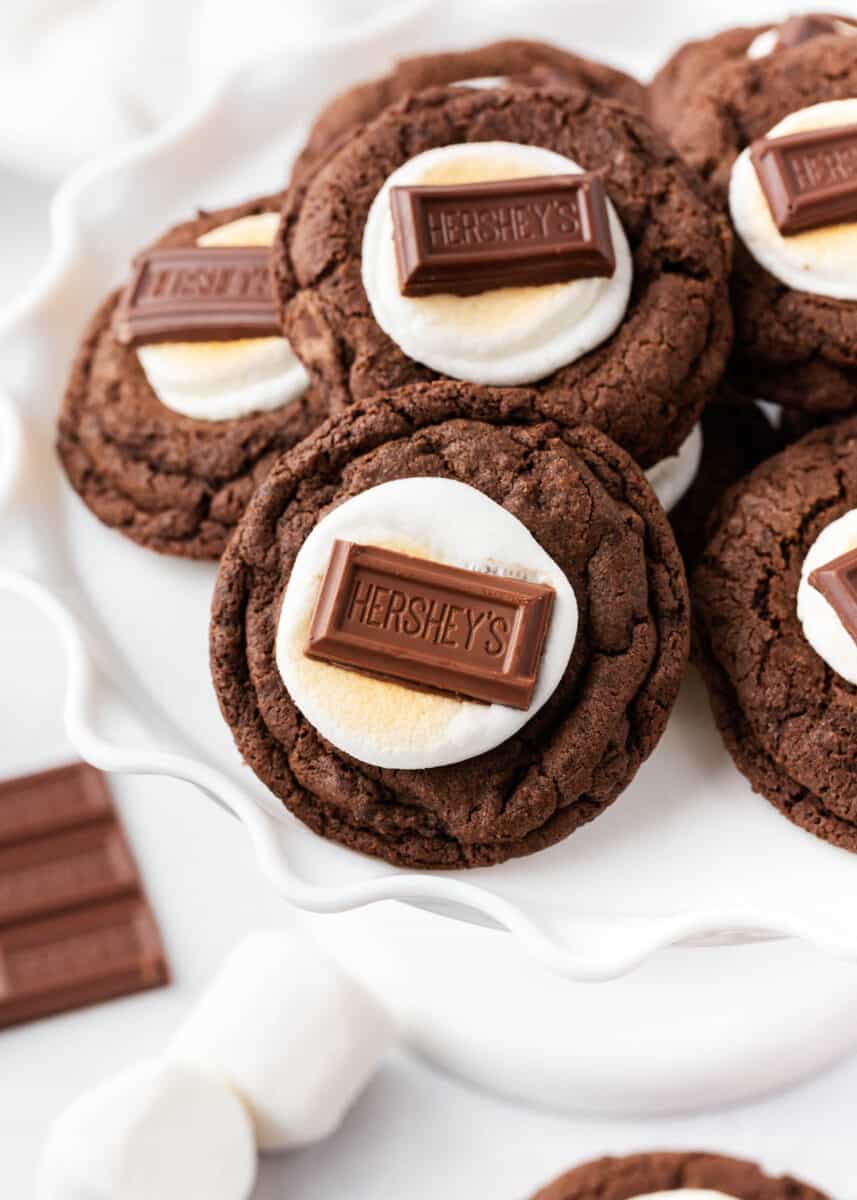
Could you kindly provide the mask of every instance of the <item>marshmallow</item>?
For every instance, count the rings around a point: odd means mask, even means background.
[[[784,236],[776,226],[747,147],[736,160],[730,176],[729,205],[736,232],[755,260],[774,277],[792,289],[844,300],[857,300],[857,222],[851,221]],[[857,123],[857,98],[820,103],[791,113],[768,132],[767,136],[773,138],[806,131]]]
[[[760,59],[769,55],[778,48],[780,31],[778,27],[773,27],[763,31],[757,35],[750,44],[746,52],[748,57],[752,59]],[[835,32],[841,35],[854,36],[857,32],[857,27],[847,21],[835,20]]]
[[[252,413],[278,408],[300,397],[308,386],[308,375],[284,337],[262,337],[210,342],[164,342],[138,347],[137,355],[149,383],[161,403],[176,412],[195,419],[211,421],[233,419]],[[278,213],[266,212],[244,217],[215,228],[196,240],[199,246],[267,246],[272,244],[279,221]]]
[[[311,531],[296,558],[281,606],[276,643],[276,666],[295,704],[323,737],[359,761],[395,769],[424,769],[472,758],[508,740],[547,702],[563,676],[576,639],[578,616],[576,597],[567,576],[517,517],[475,488],[456,480],[420,477],[387,482],[363,492],[328,512]],[[471,570],[510,575],[554,588],[553,609],[533,699],[526,710],[426,692],[308,658],[304,653],[311,617],[335,539],[373,545]]]
[[[807,640],[813,648],[837,674],[850,683],[857,684],[857,645],[844,626],[835,610],[822,593],[809,583],[808,577],[811,572],[857,547],[857,509],[852,509],[825,527],[818,536],[804,559],[797,596],[797,613]]]
[[[680,1188],[674,1190],[643,1194],[632,1199],[634,1200],[734,1200],[734,1198],[725,1193],[710,1189]]]
[[[245,1200],[252,1191],[256,1173],[256,1155],[251,1122],[241,1103],[224,1082],[199,1068],[151,1060],[123,1073],[80,1097],[57,1121],[49,1136],[40,1168],[37,1191],[38,1200],[185,1200],[196,1196],[211,1200]]]
[[[538,380],[587,353],[610,337],[624,317],[630,295],[633,270],[630,249],[617,213],[608,199],[608,217],[616,264],[612,276],[577,279],[566,283],[493,289],[469,297],[443,293],[414,297],[402,296],[395,253],[389,191],[393,186],[446,185],[579,173],[584,169],[568,158],[541,147],[505,142],[476,142],[433,148],[407,161],[388,177],[371,203],[362,244],[362,282],[377,324],[409,357],[451,377],[479,384],[516,385]]]
[[[663,508],[668,512],[674,507],[685,494],[694,480],[699,468],[703,445],[701,426],[697,424],[675,454],[661,460],[646,472],[647,478]]]
[[[198,1063],[219,1074],[242,1097],[254,1123],[258,1145],[265,1150],[286,1150],[317,1141],[332,1133],[367,1082],[393,1039],[392,1021],[380,1004],[314,944],[285,932],[266,931],[250,935],[230,955],[173,1040],[166,1054],[175,1061]],[[199,1189],[185,1195],[206,1195]]]

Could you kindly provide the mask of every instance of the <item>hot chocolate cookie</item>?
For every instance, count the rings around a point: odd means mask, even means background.
[[[280,459],[252,500],[221,562],[212,610],[211,663],[219,703],[245,761],[290,810],[323,836],[405,867],[453,868],[492,864],[547,847],[598,815],[625,788],[659,739],[680,684],[688,647],[688,609],[682,565],[668,523],[640,469],[602,433],[586,426],[561,426],[547,418],[540,394],[524,389],[481,389],[454,381],[407,387],[354,406]]]
[[[709,689],[715,716],[730,753],[751,784],[796,824],[846,849],[857,850],[857,811],[855,807],[855,756],[857,752],[857,596],[853,563],[857,541],[857,417],[815,431],[766,462],[728,493],[720,508],[711,539],[693,576],[697,660]]]
[[[701,88],[672,132],[676,145],[709,182],[714,193],[730,213],[736,236],[732,291],[735,324],[735,353],[728,377],[737,388],[748,395],[815,412],[844,412],[857,406],[857,134],[857,40],[843,36],[823,36],[763,59],[741,61],[718,69]]]
[[[328,405],[293,354],[276,321],[270,282],[270,245],[277,225],[280,196],[272,196],[216,212],[205,212],[173,229],[138,257],[127,288],[108,297],[93,316],[73,366],[59,418],[58,451],[70,483],[98,518],[149,549],[194,558],[217,558],[253,490],[275,456],[310,432],[328,414]]]
[[[857,35],[857,23],[850,17],[833,14],[812,13],[787,17],[778,23],[732,28],[710,37],[692,41],[679,47],[658,71],[648,88],[648,111],[655,124],[668,133],[682,120],[686,107],[690,105],[701,86],[711,75],[724,65],[762,59],[818,37],[837,35],[849,37]]]
[[[646,90],[636,79],[608,65],[590,60],[551,44],[527,40],[505,40],[463,51],[450,51],[416,56],[398,61],[389,75],[352,87],[333,99],[315,119],[306,143],[293,168],[293,182],[299,185],[330,153],[377,116],[389,105],[407,95],[435,86],[554,86],[578,88],[600,97],[615,99],[643,110],[646,103]]]
[[[285,331],[311,374],[339,406],[413,382],[447,378],[485,385],[532,385],[541,395],[542,411],[560,421],[585,420],[606,432],[646,467],[679,451],[722,374],[730,343],[730,318],[726,289],[730,242],[724,222],[708,205],[694,176],[640,115],[579,91],[433,89],[397,102],[338,151],[311,181],[298,208],[286,208],[276,251],[276,273]],[[576,179],[581,182],[571,198],[559,192]],[[412,289],[411,268],[420,275],[418,295]]]
[[[809,1200],[828,1200],[820,1191],[791,1177],[772,1178],[752,1163],[719,1155],[689,1152],[650,1152],[619,1158],[603,1158],[574,1168],[536,1193],[532,1200],[594,1200],[598,1197],[607,1197],[611,1200],[670,1200]]]

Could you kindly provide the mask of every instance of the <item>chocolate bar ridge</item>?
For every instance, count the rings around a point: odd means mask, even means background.
[[[616,268],[610,229],[606,193],[600,176],[581,173],[449,186],[394,187],[389,191],[401,293],[411,297],[443,292],[466,296],[501,287],[537,286],[588,277],[610,277]]]
[[[532,701],[552,611],[555,591],[546,585],[451,566],[376,547],[336,540],[318,595],[305,650],[306,656],[376,677],[463,698],[527,709]]]
[[[168,341],[223,341],[255,337],[282,336],[276,310],[270,273],[270,250],[266,247],[193,247],[153,249],[141,255],[135,262],[131,279],[122,293],[114,315],[113,332],[119,342],[132,346]]]
[[[759,139],[751,144],[750,156],[775,223],[781,234],[787,235],[857,219],[857,123],[842,126],[806,131],[793,134]]]

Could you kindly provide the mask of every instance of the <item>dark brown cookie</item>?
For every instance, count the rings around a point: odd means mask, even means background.
[[[857,689],[835,673],[807,642],[796,612],[797,594],[803,560],[821,530],[857,504],[857,417],[814,432],[762,465],[727,494],[717,514],[713,535],[692,578],[695,612],[695,654],[710,692],[715,717],[730,753],[751,784],[796,824],[838,845],[857,851],[857,808],[855,782],[857,754]]]
[[[527,389],[486,389],[451,382],[409,387],[354,406],[279,460],[254,497],[222,559],[212,607],[211,668],[222,711],[246,763],[296,815],[323,836],[405,867],[453,868],[492,864],[549,846],[599,814],[626,787],[662,732],[681,682],[688,646],[688,610],[683,567],[667,520],[639,468],[603,434],[587,426],[562,427],[546,419],[543,397]],[[321,738],[293,704],[276,667],[274,645],[280,602],[299,548],[321,517],[346,499],[387,480],[434,475],[470,484],[515,515],[566,573],[577,595],[581,621],[569,665],[552,697],[517,734],[488,753],[448,766],[411,771],[374,768],[349,757]]]
[[[684,1151],[643,1153],[620,1158],[606,1157],[572,1169],[537,1192],[531,1200],[627,1200],[663,1191],[690,1189],[717,1191],[740,1200],[829,1200],[822,1192],[791,1177],[774,1178],[765,1174],[755,1164],[725,1156]]]
[[[504,40],[464,51],[452,51],[416,56],[399,61],[388,75],[350,88],[333,99],[316,118],[310,130],[306,145],[297,158],[292,175],[293,184],[301,182],[327,157],[357,131],[377,117],[387,106],[406,95],[435,86],[448,86],[468,79],[506,77],[511,84],[530,86],[548,85],[580,88],[596,96],[616,99],[643,110],[646,103],[646,90],[639,82],[623,72],[604,64],[587,59],[548,43],[526,40]]]
[[[396,103],[336,154],[313,179],[297,212],[286,209],[274,261],[287,335],[313,376],[325,385],[338,405],[411,383],[441,377],[406,355],[375,323],[361,280],[361,254],[364,226],[373,197],[393,170],[424,150],[453,143],[498,140],[542,146],[604,173],[607,189],[625,228],[633,256],[634,285],[626,316],[613,336],[588,354],[532,385],[540,392],[543,412],[561,421],[584,420],[604,430],[646,467],[675,452],[690,432],[722,374],[732,335],[726,285],[731,241],[724,222],[706,203],[695,177],[639,114],[578,91],[433,89]]]
[[[702,84],[721,67],[733,62],[742,63],[747,61],[747,52],[756,37],[783,24],[794,26],[793,19],[776,26],[772,23],[729,29],[710,37],[692,41],[680,46],[659,69],[648,88],[648,111],[655,125],[669,134],[675,125],[682,120],[686,109],[693,101]],[[851,23],[851,18],[835,14],[813,14],[823,22],[827,20],[841,20]]]
[[[327,405],[316,387],[281,409],[220,421],[196,420],[173,411],[160,402],[148,382],[134,349],[119,343],[110,330],[119,292],[108,297],[92,317],[73,366],[59,418],[58,452],[72,486],[99,519],[144,546],[160,552],[194,558],[217,559],[252,492],[275,456],[310,432],[328,415]],[[247,215],[277,210],[283,197],[271,196],[214,212],[204,212],[170,230],[155,244],[160,247],[189,246],[210,229]]]
[[[721,396],[720,402],[707,405],[701,419],[703,445],[701,461],[695,480],[682,498],[670,512],[670,519],[689,575],[706,543],[711,515],[726,491],[761,462],[781,450],[786,441],[757,404],[724,402]]]
[[[769,274],[736,239],[732,294],[735,323],[735,353],[729,369],[729,379],[741,392],[812,412],[850,411],[857,406],[857,303],[793,290]],[[725,207],[732,165],[741,151],[790,113],[819,102],[857,97],[857,38],[821,37],[798,47],[781,51],[767,59],[737,61],[714,72],[684,111],[672,134],[676,146],[705,178],[719,202]]]

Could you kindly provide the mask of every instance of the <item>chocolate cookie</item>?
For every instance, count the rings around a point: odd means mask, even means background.
[[[832,14],[813,13],[805,16],[792,16],[779,23],[734,28],[723,31],[713,36],[685,43],[676,50],[657,72],[648,88],[648,111],[655,125],[668,133],[682,120],[686,109],[693,101],[702,84],[721,67],[734,62],[741,63],[751,59],[760,59],[848,26],[857,32],[857,27],[850,18]]]
[[[120,292],[110,295],[92,317],[73,366],[59,417],[58,452],[72,486],[99,519],[149,549],[187,557],[217,559],[252,492],[278,454],[307,434],[328,415],[328,405],[314,386],[284,405],[225,419],[198,419],[167,406],[157,395],[134,346],[120,343],[113,329]],[[158,249],[194,247],[200,238],[225,225],[277,212],[282,196],[271,196],[214,212],[204,212],[167,232],[155,245]],[[180,386],[186,380],[187,370],[176,377]]]
[[[696,477],[685,494],[670,512],[670,520],[689,575],[707,541],[710,516],[726,491],[761,462],[781,450],[786,441],[758,405],[725,401],[721,398],[720,402],[707,405],[701,419],[703,442],[702,456]]]
[[[820,1191],[791,1177],[774,1178],[765,1174],[753,1163],[719,1155],[689,1152],[650,1152],[619,1158],[607,1157],[574,1168],[537,1192],[531,1200],[632,1200],[656,1193],[687,1189],[722,1193],[737,1200],[828,1200]]]
[[[709,689],[714,714],[729,751],[752,785],[796,824],[844,848],[857,851],[857,812],[855,808],[855,753],[857,749],[857,688],[841,672],[851,673],[848,661],[857,651],[833,609],[806,577],[809,569],[830,560],[850,544],[851,511],[857,504],[857,418],[815,431],[760,466],[726,495],[691,583],[695,609],[695,655]]]
[[[707,205],[695,176],[639,114],[579,91],[433,89],[397,102],[335,154],[312,180],[298,208],[286,208],[274,261],[285,331],[308,370],[340,405],[414,382],[453,377],[477,383],[531,383],[541,395],[542,412],[561,421],[584,420],[601,428],[646,467],[675,452],[690,432],[723,371],[732,333],[726,287],[730,242],[724,221]],[[516,169],[515,175],[555,173],[570,161],[601,176],[611,203],[617,267],[607,285],[619,287],[620,261],[629,283],[625,306],[606,323],[601,308],[616,301],[612,293],[602,292],[578,324],[574,317],[525,323],[526,307],[519,326],[509,315],[508,339],[474,318],[474,303],[485,296],[468,297],[448,316],[441,306],[462,297],[419,296],[401,320],[397,341],[382,328],[365,282],[387,250],[383,235],[377,252],[364,250],[367,221],[386,219],[373,202],[394,171],[418,167],[437,156],[448,166],[457,155],[489,156],[499,146],[498,157],[534,159],[534,167]],[[456,369],[431,369],[422,356],[402,350],[402,340],[434,336],[443,320],[445,362],[458,353]],[[568,357],[556,349],[589,321],[598,323],[598,334]],[[524,359],[528,371],[506,379],[506,343],[514,344],[520,330],[521,345],[510,370],[518,371]],[[547,289],[531,288],[525,303],[542,303]],[[483,353],[478,372],[466,365]],[[522,289],[508,289],[523,306]]]
[[[279,460],[253,498],[221,562],[212,609],[211,665],[220,706],[246,762],[295,815],[323,836],[404,867],[457,868],[492,864],[550,846],[599,814],[624,789],[657,743],[679,688],[688,649],[688,607],[682,565],[668,522],[640,470],[604,434],[588,426],[559,426],[546,415],[544,397],[528,389],[486,389],[446,382],[412,386],[355,405]],[[365,594],[330,604],[319,599],[319,579],[335,536],[468,566],[489,579],[549,579],[555,596],[536,686],[539,707],[465,704],[458,696],[439,696],[306,659],[321,612],[352,613],[351,604],[369,605]],[[371,748],[362,758],[345,752],[321,734],[294,699],[295,685],[303,690],[303,706],[336,726],[336,737]],[[419,761],[458,738],[444,765],[395,770],[366,760]],[[483,753],[470,753],[494,725],[500,732]],[[366,623],[387,626],[394,607],[388,595],[386,610]],[[457,639],[446,624],[434,640],[446,646]],[[300,604],[317,606],[312,623]]]
[[[544,85],[579,88],[599,97],[616,99],[644,110],[647,92],[639,82],[623,72],[602,63],[592,61],[550,44],[527,40],[505,40],[464,51],[452,51],[416,56],[398,61],[389,75],[350,88],[333,99],[316,118],[310,130],[306,144],[297,159],[292,172],[292,186],[298,185],[331,153],[396,100],[429,87],[451,85],[464,81],[504,78],[512,85],[537,86]]]
[[[731,286],[735,324],[735,353],[729,369],[729,379],[741,392],[812,412],[845,412],[857,406],[857,301],[825,293],[804,280],[796,287],[766,268],[738,235]],[[850,100],[857,95],[857,42],[850,37],[824,36],[762,59],[735,61],[711,73],[672,129],[673,142],[701,174],[725,208],[729,200],[733,166],[738,169],[741,153],[791,115],[824,102]],[[803,243],[806,235],[796,239],[782,237],[783,254],[793,255],[790,242]],[[734,187],[730,206],[735,212]]]

